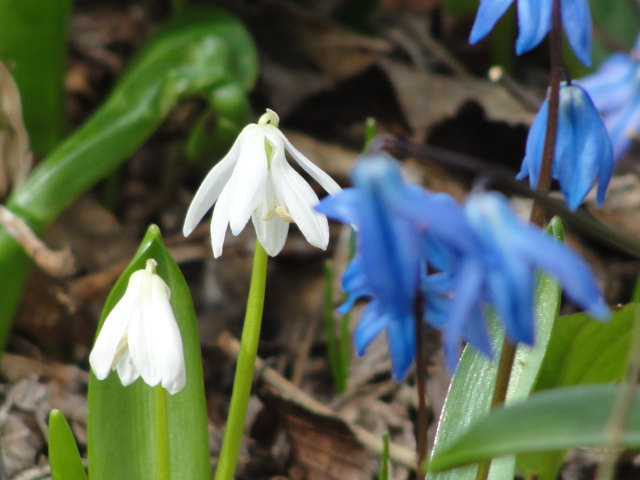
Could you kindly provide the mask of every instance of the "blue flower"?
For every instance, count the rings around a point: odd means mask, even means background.
[[[358,229],[357,256],[353,259],[343,277],[343,287],[349,296],[341,311],[347,311],[359,297],[369,297],[371,301],[365,310],[354,334],[354,340],[358,353],[362,355],[372,340],[382,332],[386,332],[392,363],[392,372],[395,379],[400,380],[405,377],[415,357],[415,308],[422,285],[426,263],[428,230],[447,229],[447,215],[429,195],[418,187],[407,185],[402,180],[398,163],[383,154],[362,158],[357,164],[352,177],[355,188],[347,189],[333,196],[323,199],[316,208],[329,217],[354,226]],[[446,263],[445,259],[438,259],[438,255],[449,255],[441,250],[433,250],[431,255],[435,264]],[[416,210],[422,212],[419,218],[413,215]],[[450,237],[456,236],[451,230]]]
[[[600,207],[604,201],[607,187],[613,173],[614,161],[610,140],[605,127],[589,96],[584,89],[576,85],[567,85],[563,83],[560,90],[560,104],[556,145],[552,176],[559,181],[562,192],[571,210],[576,210],[598,179],[597,203]],[[545,101],[538,114],[529,132],[526,147],[526,153],[518,179],[523,179],[528,175],[532,189],[537,186],[544,148],[548,113],[548,101]]]
[[[610,56],[600,67],[596,73],[576,81],[590,94],[596,109],[600,112],[610,137],[613,148],[613,155],[616,160],[626,154],[631,146],[633,138],[639,134],[640,126],[640,36],[638,36],[635,47],[630,54],[616,53]]]
[[[518,11],[519,33],[516,43],[516,51],[518,55],[537,47],[551,29],[552,23],[552,10],[553,0],[518,0],[517,5]],[[580,61],[588,67],[591,62],[591,49],[592,25],[589,7],[587,0],[561,0],[561,12],[563,25],[570,44]],[[474,44],[483,38],[492,30],[499,18],[503,15],[514,0],[481,0],[480,5],[470,37],[470,43]]]
[[[500,320],[504,324],[507,337],[514,343],[533,344],[535,336],[533,305],[536,269],[542,270],[556,279],[564,289],[568,298],[597,318],[608,319],[609,311],[587,263],[571,249],[547,235],[534,226],[521,222],[511,210],[505,197],[495,192],[471,194],[464,203],[464,212],[470,226],[473,230],[476,249],[467,251],[465,255],[460,257],[450,273],[455,292],[450,309],[448,323],[445,328],[445,349],[449,366],[454,365],[461,340],[478,321],[479,308],[488,302],[494,306]]]

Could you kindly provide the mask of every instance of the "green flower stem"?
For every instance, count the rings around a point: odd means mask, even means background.
[[[245,421],[252,385],[264,304],[268,255],[260,243],[256,242],[251,281],[242,335],[227,424],[215,478],[215,480],[233,480],[244,429]]]
[[[166,391],[160,383],[154,387],[154,404],[155,444],[155,462],[156,480],[170,480],[170,457],[169,440],[168,417]]]

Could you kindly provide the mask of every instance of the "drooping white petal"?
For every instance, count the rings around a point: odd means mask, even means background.
[[[212,219],[210,227],[211,235],[212,247],[214,258],[218,258],[222,253],[224,240],[226,235],[226,231],[229,224],[229,186],[227,185],[221,194],[214,208]]]
[[[118,375],[123,386],[127,386],[131,384],[140,377],[140,373],[137,370],[133,364],[130,354],[129,349],[123,353],[117,365],[117,369]]]
[[[271,162],[271,170],[274,188],[276,195],[288,210],[291,216],[309,243],[319,248],[326,249],[329,239],[328,224],[326,216],[314,210],[314,206],[320,201],[313,190],[308,184],[287,162],[282,151],[275,150]]]
[[[244,228],[262,197],[268,168],[265,146],[265,128],[257,125],[250,125],[243,130],[240,139],[240,155],[231,177],[225,189],[229,191],[228,218],[230,227],[234,235],[238,235]]]
[[[253,213],[252,220],[258,240],[268,254],[272,257],[278,255],[284,246],[288,233],[289,223],[276,216],[265,222],[257,213]]]
[[[183,230],[183,234],[186,238],[201,220],[205,214],[213,205],[221,194],[222,190],[231,177],[235,165],[239,158],[241,133],[226,156],[217,163],[205,178],[195,195],[186,214]]]
[[[275,208],[279,203],[274,190],[271,171],[269,171],[266,179],[263,199],[256,212],[252,215],[252,219],[258,240],[265,250],[271,256],[275,256],[282,250],[287,237],[289,226],[289,222],[283,220],[275,213]]]
[[[303,154],[296,149],[280,130],[270,125],[264,127],[267,131],[267,137],[272,143],[275,141],[274,137],[280,137],[284,143],[286,149],[304,170],[323,188],[331,195],[341,191],[341,187],[327,174],[312,162],[306,158]]]
[[[151,314],[144,320],[150,322],[144,327],[154,329],[155,342],[151,352],[153,365],[157,368],[162,382],[162,386],[173,395],[182,389],[186,382],[186,373],[181,335],[169,302],[169,293],[168,288],[161,278],[155,275],[153,280],[155,284],[152,290],[152,307]]]
[[[104,380],[109,375],[116,353],[120,341],[127,332],[132,318],[136,315],[138,308],[138,294],[142,278],[134,273],[131,277],[124,295],[112,310],[104,321],[94,346],[89,357],[89,361],[94,373],[99,380]]]
[[[173,357],[177,352],[165,350],[168,332],[165,328],[167,324],[175,321],[169,300],[168,287],[158,275],[148,273],[144,280],[140,294],[141,310],[142,314],[132,322],[129,328],[129,350],[134,366],[148,385],[156,385],[163,380],[163,365],[166,357]],[[178,331],[178,339],[181,333]],[[182,354],[182,346],[179,353]]]

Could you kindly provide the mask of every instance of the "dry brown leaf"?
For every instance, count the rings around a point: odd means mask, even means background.
[[[250,21],[252,30],[262,51],[262,78],[269,95],[271,103],[281,116],[285,116],[311,95],[331,88],[341,82],[362,72],[374,63],[380,54],[391,52],[392,46],[384,40],[368,37],[355,33],[325,17],[308,12],[288,2],[276,1],[269,1],[256,8]]]
[[[349,428],[340,420],[310,412],[280,397],[274,390],[264,387],[259,394],[261,399],[276,415],[282,421],[282,426],[290,438],[294,456],[292,468],[297,469],[303,468],[306,480],[367,480],[371,478],[371,474],[365,467],[368,456],[367,452],[359,443]]]
[[[420,72],[396,60],[384,57],[377,62],[394,86],[397,97],[408,123],[415,133],[414,140],[423,142],[432,126],[447,118],[454,116],[462,105],[470,100],[476,101],[483,107],[489,119],[505,121],[514,124],[531,124],[535,115],[527,110],[502,87],[484,80],[470,78],[466,79],[429,72]]]

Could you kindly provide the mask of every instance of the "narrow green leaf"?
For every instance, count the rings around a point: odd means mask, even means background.
[[[51,410],[49,418],[49,444],[48,448],[53,480],[86,480],[87,477],[77,445],[72,432],[63,414],[58,410]]]
[[[616,396],[619,386],[614,384],[596,384],[555,389],[537,393],[517,404],[498,409],[476,422],[455,442],[449,447],[441,451],[431,459],[430,468],[434,470],[442,470],[452,468],[498,456],[523,452],[563,449],[581,446],[596,446],[602,444],[605,440],[603,432]],[[632,447],[640,446],[640,399],[636,399],[630,423],[624,442],[625,446]]]
[[[378,480],[388,480],[389,474],[389,445],[390,437],[388,431],[384,431],[382,435],[383,447],[380,457],[380,466],[379,471]]]
[[[159,230],[156,226],[151,226],[132,261],[114,287],[106,303],[101,320],[101,324],[124,293],[132,273],[145,267],[146,260],[153,257],[157,262],[157,274],[161,276],[171,290],[171,305],[182,335],[187,375],[186,385],[183,390],[167,399],[169,434],[171,454],[170,463],[172,480],[210,478],[210,467],[206,408],[198,331],[189,289],[178,267],[163,244]],[[139,379],[128,387],[123,387],[116,373],[112,372],[106,380],[99,382],[92,373],[89,384],[88,413],[89,470],[91,480],[124,479],[133,480],[154,479],[153,450],[153,420],[154,390]]]
[[[63,82],[66,65],[68,18],[72,0],[0,0],[0,58],[12,72],[20,91],[24,121],[29,135],[32,150],[39,154],[46,154],[60,141],[66,128],[65,113],[65,100]]]
[[[90,119],[46,157],[18,190],[13,193],[6,206],[21,217],[36,233],[40,233],[74,200],[102,179],[108,176],[146,140],[181,98],[199,94],[210,100],[222,119],[229,117],[231,122],[239,122],[235,116],[245,111],[246,97],[231,96],[238,102],[230,101],[227,95],[231,89],[238,94],[237,86],[244,92],[251,88],[257,76],[257,53],[250,35],[239,21],[222,9],[203,6],[188,8],[146,45],[133,61],[107,100]],[[11,281],[0,290],[0,352],[4,347],[20,298],[30,263],[15,240],[4,231],[0,229],[0,271],[11,273]],[[6,2],[17,5],[22,2]]]
[[[450,446],[473,422],[489,414],[499,359],[489,360],[470,346],[467,345],[460,360],[449,389],[439,424],[432,455],[435,456]],[[534,347],[522,345],[518,347],[506,402],[508,404],[526,397],[531,393],[539,373],[559,306],[560,290],[557,282],[544,275],[540,275],[536,292],[534,319],[536,326],[536,343]],[[446,472],[428,472],[427,480],[475,480],[477,465],[471,465]],[[491,466],[490,479],[499,479],[512,477],[515,469],[515,458],[497,462]],[[502,345],[503,334],[495,317],[489,324],[493,351],[499,352]],[[562,241],[564,234],[561,221],[554,217],[547,230],[557,239]]]
[[[491,360],[475,350],[471,345],[467,345],[464,350],[452,379],[440,419],[434,444],[432,456],[437,455],[452,445],[459,435],[463,432],[476,420],[485,416],[489,413],[497,371],[497,359]],[[471,465],[446,472],[436,472],[428,470],[426,480],[475,480],[477,469],[477,465]],[[489,329],[492,340],[492,351],[499,351],[502,345],[503,333],[494,318],[490,323]]]

